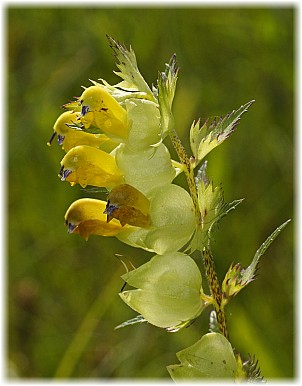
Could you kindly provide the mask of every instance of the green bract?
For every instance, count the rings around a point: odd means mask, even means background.
[[[176,330],[188,324],[192,320],[199,316],[205,306],[205,302],[201,298],[201,294],[203,294],[201,274],[194,260],[187,255],[179,252],[176,252],[163,255],[155,255],[150,261],[136,269],[122,276],[126,283],[138,289],[126,291],[120,293],[121,298],[132,308],[139,313],[150,323],[156,326],[172,330]]]

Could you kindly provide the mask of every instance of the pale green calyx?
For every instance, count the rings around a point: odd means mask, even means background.
[[[198,342],[176,354],[181,364],[166,366],[170,375],[175,382],[180,382],[186,380],[192,380],[200,378],[225,379],[236,379],[238,373],[242,373],[241,369],[237,369],[237,363],[231,344],[224,336],[219,333],[208,333],[201,338]]]
[[[143,150],[153,145],[157,144],[161,141],[160,132],[160,112],[157,104],[151,101],[144,99],[136,99],[132,98],[125,101],[125,108],[128,114],[129,135],[125,142],[131,150],[138,151]]]
[[[176,171],[172,164],[170,154],[165,145],[161,143],[159,146],[147,148],[138,152],[131,150],[126,144],[120,144],[113,152],[118,167],[123,173],[125,182],[133,186],[145,194],[150,193],[154,188],[168,184],[171,184],[176,175]]]
[[[154,325],[172,331],[177,331],[199,316],[207,304],[204,300],[202,285],[202,278],[199,270],[193,259],[187,255],[179,252],[176,252],[163,255],[156,255],[148,262],[138,268],[131,271],[122,276],[126,283],[137,289],[124,291],[119,294],[123,301],[140,314],[142,315],[145,320]]]
[[[147,196],[150,201],[149,215],[150,217],[150,226],[147,228],[136,228],[127,230],[118,236],[119,240],[132,246],[141,248],[159,254],[163,254],[177,251],[189,242],[195,228],[195,219],[192,199],[186,190],[177,185],[172,184],[168,184],[153,189]]]

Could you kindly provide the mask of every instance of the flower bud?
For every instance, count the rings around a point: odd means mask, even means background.
[[[114,219],[108,225],[106,215],[103,213],[106,207],[106,202],[99,200],[87,198],[83,198],[72,203],[65,215],[65,222],[68,227],[68,233],[78,233],[86,240],[88,240],[89,235],[114,236],[123,230],[123,229],[119,222]]]
[[[156,326],[167,329],[170,331],[176,331],[188,324],[194,319],[198,317],[205,307],[205,302],[201,299],[203,293],[202,284],[202,278],[199,270],[193,259],[184,253],[175,252],[163,255],[156,255],[148,262],[122,276],[126,283],[136,288],[135,290],[131,290],[125,291],[119,294],[123,301],[140,314],[150,323]]]
[[[95,147],[99,147],[103,143],[110,140],[109,138],[103,134],[94,135],[80,130],[75,130],[67,125],[77,124],[79,121],[80,113],[71,111],[67,111],[61,114],[55,123],[54,128],[54,133],[51,139],[48,143],[50,145],[55,135],[58,135],[58,144],[62,145],[62,149],[63,149],[67,152],[73,147],[80,145],[87,145]]]
[[[67,180],[72,186],[78,183],[84,188],[88,185],[111,188],[123,182],[123,177],[115,162],[114,157],[103,151],[87,145],[77,146],[71,149],[64,157],[61,162],[62,167],[59,175],[62,181]]]
[[[80,120],[86,129],[92,125],[102,130],[104,133],[117,138],[127,138],[128,134],[127,112],[102,86],[91,86],[85,90],[79,99],[81,106],[81,115]]]

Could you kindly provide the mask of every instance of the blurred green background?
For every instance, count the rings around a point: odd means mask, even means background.
[[[152,254],[125,246],[114,238],[91,237],[87,243],[75,235],[68,235],[62,219],[70,203],[80,197],[96,196],[58,180],[59,162],[65,153],[54,143],[50,148],[45,145],[52,134],[54,121],[62,111],[60,106],[81,93],[81,85],[88,86],[91,79],[103,78],[113,84],[120,80],[112,73],[116,68],[105,34],[134,47],[141,72],[149,84],[156,83],[158,73],[175,51],[181,69],[174,106],[176,127],[188,150],[188,131],[193,119],[225,114],[252,99],[256,100],[230,139],[208,156],[208,171],[215,184],[223,183],[226,202],[245,197],[244,202],[221,222],[213,248],[218,274],[221,281],[231,262],[240,262],[246,268],[259,246],[274,229],[289,218],[293,220],[270,247],[261,261],[258,278],[233,300],[227,310],[229,330],[232,344],[246,359],[248,354],[255,354],[265,378],[285,379],[295,377],[296,297],[294,246],[295,216],[293,212],[294,200],[294,106],[295,100],[294,55],[295,9],[283,7],[243,8],[208,8],[200,5],[191,8],[69,7],[36,8],[12,6],[6,7],[8,94],[7,127],[9,187],[8,191],[7,322],[7,356],[11,375],[25,378],[51,378],[55,376],[74,378],[139,378],[150,379],[168,377],[165,365],[177,363],[176,352],[196,342],[208,329],[208,311],[191,326],[177,333],[169,333],[145,323],[114,331],[115,326],[136,315],[118,298],[124,269],[114,253],[126,255],[137,266],[144,263]],[[98,303],[79,334],[75,334],[97,298]],[[64,356],[72,340],[74,344],[68,355]],[[176,183],[186,184],[181,176]]]

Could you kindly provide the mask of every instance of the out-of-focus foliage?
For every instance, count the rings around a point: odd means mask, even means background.
[[[134,48],[141,72],[150,85],[155,81],[159,72],[175,51],[180,67],[179,79],[174,104],[175,126],[189,151],[189,128],[194,120],[225,114],[251,99],[256,100],[231,138],[208,155],[208,173],[216,186],[222,181],[226,202],[245,197],[244,202],[221,223],[212,249],[221,282],[232,261],[247,265],[258,247],[275,228],[290,217],[294,219],[272,245],[262,260],[257,280],[235,298],[226,309],[231,342],[243,354],[256,354],[265,379],[294,377],[295,299],[293,231],[295,222],[293,211],[294,107],[294,9],[285,7],[251,8],[209,8],[205,7],[183,8],[120,8],[116,7],[38,8],[11,6],[6,9],[7,47],[7,155],[8,177],[7,330],[8,364],[18,377],[53,377],[68,346],[96,298],[104,296],[104,310],[88,343],[77,361],[71,364],[70,376],[76,378],[169,377],[165,366],[176,361],[175,353],[195,343],[208,329],[207,319],[204,315],[189,327],[173,335],[145,323],[115,330],[115,326],[134,316],[117,295],[123,283],[120,277],[126,271],[114,253],[124,254],[137,267],[151,257],[149,253],[128,247],[114,238],[91,237],[87,243],[77,235],[68,235],[63,216],[70,203],[80,197],[104,198],[104,193],[89,191],[60,182],[57,175],[64,152],[54,143],[50,149],[46,145],[52,133],[54,124],[61,111],[60,106],[82,93],[81,85],[89,86],[89,79],[105,78],[111,84],[119,81],[112,71],[116,69],[106,34]],[[176,181],[185,186],[184,176],[179,176]]]

